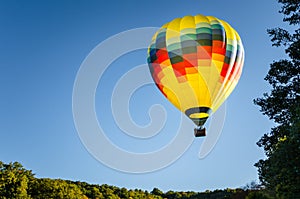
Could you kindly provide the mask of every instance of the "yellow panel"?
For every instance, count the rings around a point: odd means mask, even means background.
[[[164,24],[161,28],[162,29],[163,28],[167,28],[169,24],[170,23],[168,23]]]
[[[166,40],[167,46],[171,44],[178,43],[180,43],[181,39],[180,41],[180,32],[177,32],[175,33],[173,30],[171,31],[168,30],[166,34],[166,35],[173,36],[174,36],[174,37],[170,37],[167,39]],[[178,34],[178,36],[175,36],[173,35]]]
[[[162,67],[162,72],[166,75],[168,75],[169,79],[172,75],[172,79],[176,79],[175,74],[174,76],[173,70],[171,66],[163,68]]]
[[[197,15],[194,17],[195,23],[196,24],[201,23],[205,22],[204,23],[206,22],[207,23],[209,23],[209,21],[207,17],[202,15]]]
[[[176,18],[178,19],[175,19],[169,23],[167,27],[166,38],[167,41],[172,38],[174,38],[181,39],[177,37],[180,37],[180,23],[181,19],[180,18]]]
[[[198,74],[187,74],[186,76],[189,81],[196,81],[197,83],[199,76]]]
[[[212,53],[212,57],[213,61],[218,61],[223,63],[224,61],[224,55],[223,55],[216,53]]]
[[[195,29],[195,24],[194,17],[192,16],[186,16],[182,18],[180,25],[180,30],[191,28],[191,29]]]
[[[231,26],[229,24],[222,20],[219,21],[221,21],[226,33],[226,37],[231,40],[235,40],[235,32]]]
[[[167,88],[169,87],[164,87],[163,90],[163,92],[167,95],[168,99],[174,106],[180,110],[181,110],[180,103],[177,97],[179,95],[175,95],[175,94],[174,90],[173,92],[169,89]]]
[[[214,21],[218,21],[220,20],[215,17],[211,16],[207,16],[206,18],[210,21],[209,22]]]
[[[212,61],[216,67],[219,73],[221,73],[221,70],[223,66],[223,61],[219,61],[213,60]]]
[[[203,67],[210,66],[212,61],[209,59],[210,60],[206,59],[199,59],[197,60],[198,64],[199,67]]]
[[[196,67],[188,67],[186,68],[185,69],[185,70],[187,74],[185,75],[198,74],[198,68]]]
[[[181,34],[182,35],[191,34],[195,34],[196,32],[195,28],[185,28],[187,29],[182,29],[180,30]]]
[[[171,66],[171,64],[170,59],[168,59],[164,61],[160,64],[162,67],[163,68],[170,66]]]
[[[164,71],[162,71],[158,73],[157,76],[160,80],[161,79],[166,75],[162,72]]]

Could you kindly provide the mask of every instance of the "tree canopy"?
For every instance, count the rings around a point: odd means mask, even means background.
[[[300,198],[300,27],[300,0],[277,0],[282,6],[280,11],[284,16],[283,21],[288,23],[290,27],[288,30],[279,27],[267,30],[274,47],[284,47],[287,58],[278,60],[271,63],[269,71],[265,79],[270,84],[272,88],[270,93],[264,93],[262,98],[254,99],[254,103],[260,106],[262,113],[267,116],[276,123],[269,133],[264,134],[258,142],[258,146],[263,147],[267,158],[264,160],[260,160],[254,165],[258,168],[259,178],[264,186],[273,193],[273,197],[282,198]]]
[[[201,192],[187,191],[186,192],[180,191],[180,192],[169,190],[171,191],[164,192],[156,188],[149,192],[139,189],[129,190],[125,188],[121,188],[105,184],[101,185],[91,184],[85,182],[45,178],[36,178],[32,172],[32,171],[25,169],[21,164],[17,162],[6,164],[0,161],[0,199],[219,199],[223,198],[244,199],[248,195],[253,198],[255,198],[248,193],[257,192],[257,190],[249,187],[243,188],[218,190]],[[255,197],[258,194],[254,194]]]

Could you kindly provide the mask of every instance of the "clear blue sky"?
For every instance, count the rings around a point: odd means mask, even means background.
[[[59,178],[84,181],[91,183],[115,185],[121,187],[151,190],[156,187],[164,191],[171,190],[185,190],[202,191],[208,189],[236,188],[257,179],[257,171],[253,164],[264,157],[263,151],[256,146],[257,140],[274,125],[264,117],[253,103],[254,98],[262,96],[263,92],[269,91],[269,87],[263,79],[267,73],[270,62],[283,56],[283,49],[272,48],[266,29],[281,25],[282,17],[278,12],[280,6],[277,1],[191,0],[139,1],[135,0],[85,1],[13,1],[0,1],[0,134],[0,160],[6,162],[19,161],[28,169],[33,170],[37,177]],[[115,34],[129,29],[143,27],[158,27],[177,17],[196,14],[211,15],[229,22],[239,33],[243,41],[246,56],[243,73],[239,83],[227,102],[227,114],[222,134],[213,151],[205,159],[198,159],[198,153],[203,139],[196,139],[186,153],[173,164],[161,170],[145,174],[132,174],[116,171],[100,163],[89,154],[79,139],[73,120],[72,111],[72,93],[74,81],[81,64],[90,51],[102,41]],[[164,98],[153,85],[143,91],[152,93],[151,98],[141,91],[136,93],[131,109],[132,117],[140,124],[148,124],[147,111],[152,102],[160,102]],[[115,67],[124,65],[123,72],[137,65],[146,63],[146,53],[138,51],[116,61]],[[97,94],[97,98],[105,98],[115,79],[109,77],[116,69],[107,74],[102,83],[108,85],[106,92]],[[110,115],[107,115],[105,128],[118,133]],[[137,152],[142,151],[139,144],[126,146],[126,142],[120,142],[124,147]],[[177,119],[181,113],[171,106],[166,105],[166,109]],[[166,140],[156,142],[154,146],[162,147]],[[101,116],[101,104],[96,105]],[[191,129],[187,129],[187,133],[193,133]],[[152,145],[150,140],[147,144]]]

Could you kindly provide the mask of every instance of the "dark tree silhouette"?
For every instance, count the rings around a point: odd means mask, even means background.
[[[277,28],[268,30],[273,46],[279,47],[280,46],[285,48],[285,52],[288,58],[275,61],[270,65],[270,69],[265,79],[272,87],[271,93],[264,93],[263,97],[254,100],[254,103],[260,106],[262,113],[266,115],[277,124],[270,132],[264,135],[258,142],[258,146],[263,147],[267,158],[264,160],[260,160],[255,165],[258,169],[259,176],[260,180],[264,186],[275,194],[279,198],[300,198],[300,108],[300,30],[299,26],[300,22],[300,0],[277,0],[282,6],[280,11],[284,16],[283,21],[289,23],[289,29]]]

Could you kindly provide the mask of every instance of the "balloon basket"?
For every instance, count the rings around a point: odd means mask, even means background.
[[[204,128],[196,128],[195,127],[194,132],[195,137],[202,137],[206,136],[206,129]]]

